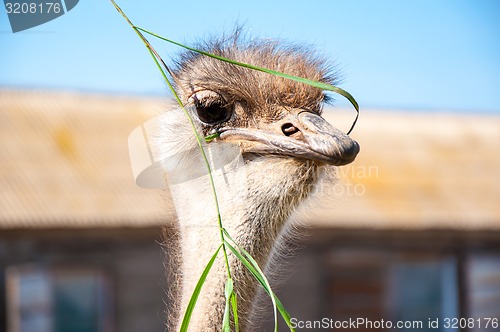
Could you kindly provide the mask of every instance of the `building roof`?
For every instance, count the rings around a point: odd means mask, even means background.
[[[328,226],[333,218],[337,227],[395,228],[402,229],[436,229],[477,230],[500,229],[500,115],[462,114],[443,112],[404,112],[372,110],[362,112],[359,122],[351,136],[360,143],[361,151],[355,162],[339,171],[343,181],[335,192],[334,199],[325,200],[320,209],[315,209],[311,219],[315,225]],[[334,114],[325,117],[335,124]]]
[[[0,228],[90,227],[151,226],[160,224],[173,217],[173,212],[160,203],[162,196],[158,191],[141,189],[135,185],[131,174],[127,145],[128,135],[136,126],[161,111],[163,101],[159,100],[85,94],[0,90]]]
[[[0,92],[0,228],[7,229],[31,228],[142,227],[163,225],[175,218],[175,212],[167,197],[159,191],[139,188],[135,185],[130,166],[127,143],[128,134],[140,124],[160,113],[170,102],[160,99],[59,92],[9,90],[3,88]],[[361,152],[356,162],[339,170],[340,181],[334,185],[319,187],[322,194],[313,207],[307,206],[307,217],[302,218],[311,226],[328,227],[400,229],[431,229],[435,228],[488,230],[500,228],[500,117],[496,115],[471,115],[434,112],[430,113],[369,110],[362,112],[359,122],[351,136],[361,144]],[[333,113],[329,111],[324,116],[332,123],[347,128],[347,111]]]

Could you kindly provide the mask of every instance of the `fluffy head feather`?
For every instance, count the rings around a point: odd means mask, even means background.
[[[321,112],[321,106],[327,99],[321,90],[305,84],[224,62],[193,52],[184,52],[177,61],[177,65],[174,70],[181,86],[176,87],[184,102],[197,90],[204,89],[220,92],[228,102],[236,102],[244,104],[249,112],[256,112],[260,116],[273,117],[272,110],[274,105],[308,109],[312,111]],[[204,51],[241,62],[282,72],[288,74],[331,84],[336,83],[335,74],[329,64],[311,48],[272,40],[245,40],[238,31],[229,37],[225,37],[201,43],[197,47]]]

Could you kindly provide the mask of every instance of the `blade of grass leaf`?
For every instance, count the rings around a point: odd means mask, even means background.
[[[134,24],[132,23],[128,17],[116,3],[114,0],[110,0],[113,5],[118,12],[122,15],[127,22],[134,30],[139,36],[148,49],[152,52],[157,59],[161,61],[163,66],[166,70],[171,76],[174,80],[176,76],[173,73],[165,63],[156,51],[150,44],[148,40],[136,29]]]
[[[215,202],[217,215],[219,227],[221,230],[221,239],[222,243],[220,248],[222,247],[227,269],[228,278],[231,279],[231,273],[230,271],[227,253],[224,242],[225,242],[224,236],[222,232],[222,222],[220,213],[220,209],[216,190],[209,162],[203,147],[201,143],[201,138],[198,133],[194,125],[194,123],[190,115],[185,109],[182,104],[180,104],[185,114],[188,118],[193,128],[196,138],[198,144],[205,162],[206,166],[208,170],[209,177]],[[180,101],[175,91],[166,77],[157,60],[155,56],[151,50],[149,50],[158,67],[162,72],[168,84],[171,88],[177,99]],[[186,324],[186,329],[187,327],[191,317],[190,316]],[[237,312],[237,308],[235,309],[233,305],[233,311]],[[181,331],[185,331],[182,328],[181,326]],[[229,315],[229,308],[227,308],[228,312]]]
[[[232,64],[266,73],[303,83],[317,88],[334,92],[343,96],[352,104],[356,111],[356,116],[351,127],[347,133],[348,136],[351,133],[357,122],[359,115],[359,105],[353,96],[348,92],[341,88],[325,83],[287,74],[274,70],[232,60],[224,57],[200,50],[188,46],[161,36],[157,34],[137,26],[133,28],[137,29],[155,37],[191,51]]]
[[[277,322],[277,318],[276,307],[292,332],[296,330],[291,326],[291,317],[277,297],[272,290],[269,283],[267,279],[260,269],[252,257],[253,262],[255,262],[256,266],[252,263],[245,257],[241,254],[239,250],[234,247],[226,240],[226,245],[244,265],[262,286],[267,293],[270,297],[273,304],[275,324],[275,330],[273,331],[278,331]],[[228,234],[226,231],[226,237]]]
[[[222,246],[227,269],[228,277],[231,278],[229,263],[227,257],[227,253],[224,246],[224,236],[222,230],[222,222],[220,214],[220,208],[217,194],[213,178],[211,167],[202,144],[202,139],[198,132],[191,116],[184,106],[162,67],[173,76],[171,71],[153,47],[126,15],[120,7],[116,4],[114,0],[110,0],[113,5],[116,9],[124,18],[130,26],[131,26],[141,39],[149,51],[151,55],[173,95],[186,116],[191,126],[204,161],[206,165],[212,190],[214,198],[221,237]],[[208,140],[211,140],[217,136],[210,135]],[[159,65],[161,61],[162,65]]]
[[[226,240],[226,245],[245,266],[251,273],[259,282],[265,290],[269,293],[269,287],[264,280],[263,276],[259,275],[259,273],[245,257],[243,257],[241,253],[229,243]],[[276,306],[275,301],[271,298],[273,305],[274,312],[275,330],[273,331],[277,331],[277,319]]]
[[[208,171],[209,178],[214,198],[217,215],[217,219],[220,231],[221,245],[218,250],[222,247],[223,251],[228,278],[231,279],[231,273],[227,253],[225,246],[225,240],[224,236],[219,203],[211,168],[209,162],[202,144],[202,140],[198,132],[191,116],[187,111],[162,67],[159,62],[161,62],[166,71],[174,78],[175,77],[163,60],[145,37],[140,32],[116,3],[114,0],[110,0],[117,11],[120,13],[139,36],[147,48],[156,64],[169,88],[176,99],[176,100],[186,116],[191,126],[201,153]],[[182,332],[182,326],[186,325],[186,330],[191,318],[192,311],[188,314],[187,310],[186,312],[181,327]],[[235,313],[236,326],[238,329],[237,318],[237,303],[235,300],[232,306]],[[211,140],[217,136],[211,135],[207,141]],[[195,305],[196,299],[193,305]]]
[[[215,133],[204,137],[207,143],[220,136],[220,133]]]
[[[238,318],[237,301],[237,297],[235,292],[233,290],[233,293],[231,295],[231,303],[233,315],[233,318],[236,332],[239,332],[239,322]]]
[[[116,3],[114,0],[110,0],[114,7],[134,30],[141,39],[151,54],[166,83],[167,83],[177,102],[184,111],[189,119],[192,126],[197,136],[199,136],[195,128],[190,115],[186,111],[182,102],[175,91],[170,81],[165,74],[163,68],[168,72],[171,77],[175,79],[176,76],[174,74],[166,64],[158,53],[154,48],[144,36],[131,21],[128,17],[123,11]],[[217,133],[208,136],[204,139],[208,142],[212,141],[214,139],[220,135]]]
[[[216,251],[206,266],[196,285],[185,312],[182,322],[180,330],[182,332],[187,331],[191,317],[193,311],[199,295],[209,273],[217,256],[219,252],[222,247],[222,243]]]
[[[253,266],[255,270],[259,273],[267,284],[269,288],[270,293],[267,293],[274,299],[273,304],[275,304],[280,312],[280,313],[287,324],[292,330],[291,321],[290,323],[291,318],[289,314],[284,307],[281,302],[278,298],[274,293],[271,288],[268,281],[263,272],[260,268],[258,264],[252,256],[243,248],[238,245],[232,238],[225,228],[223,231],[226,237],[232,241],[236,246],[244,255]]]
[[[233,282],[231,278],[228,278],[226,282],[225,289],[225,296],[226,300],[224,313],[223,320],[223,331],[226,332],[230,332],[230,300],[233,293]]]

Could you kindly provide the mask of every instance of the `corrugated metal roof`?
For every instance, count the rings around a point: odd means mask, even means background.
[[[328,226],[335,220],[335,226],[346,227],[421,229],[452,228],[457,229],[500,229],[500,115],[477,115],[440,112],[393,112],[372,110],[362,112],[359,123],[351,136],[360,143],[361,151],[356,162],[339,170],[342,181],[334,192],[334,199],[325,199],[308,219],[315,225]],[[331,113],[325,116],[331,123],[335,123],[335,116]]]
[[[145,190],[135,186],[130,169],[126,138],[132,129],[161,110],[163,102],[159,100],[117,97],[108,97],[69,93],[55,93],[0,90],[0,228],[45,227],[98,227],[158,225],[172,218],[173,214],[161,204],[161,194],[157,191]]]
[[[135,127],[156,115],[169,105],[167,101],[153,98],[138,98],[70,93],[4,90],[0,90],[0,228],[17,228],[140,227],[162,225],[175,218],[173,209],[159,191],[138,188],[134,183],[128,156],[127,137]],[[315,208],[307,207],[306,223],[313,226],[421,229],[434,228],[475,229],[500,229],[500,117],[492,115],[459,115],[448,113],[419,113],[376,111],[363,111],[358,125],[352,135],[361,144],[361,153],[354,164],[340,169],[340,182],[333,186],[322,186],[322,199],[315,199]],[[343,123],[342,127],[348,127],[345,112],[336,113],[326,112],[325,117],[334,124]]]

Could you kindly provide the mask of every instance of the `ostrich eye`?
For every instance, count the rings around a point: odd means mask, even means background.
[[[198,118],[203,122],[207,124],[211,125],[223,122],[229,120],[232,114],[233,109],[233,105],[227,103],[224,98],[220,95],[214,92],[210,91],[203,91],[191,97],[193,103],[195,107]]]
[[[201,121],[207,124],[214,124],[218,123],[223,122],[229,119],[231,115],[231,110],[230,106],[222,102],[211,102],[209,103],[203,103],[195,104],[196,110],[198,116]]]

